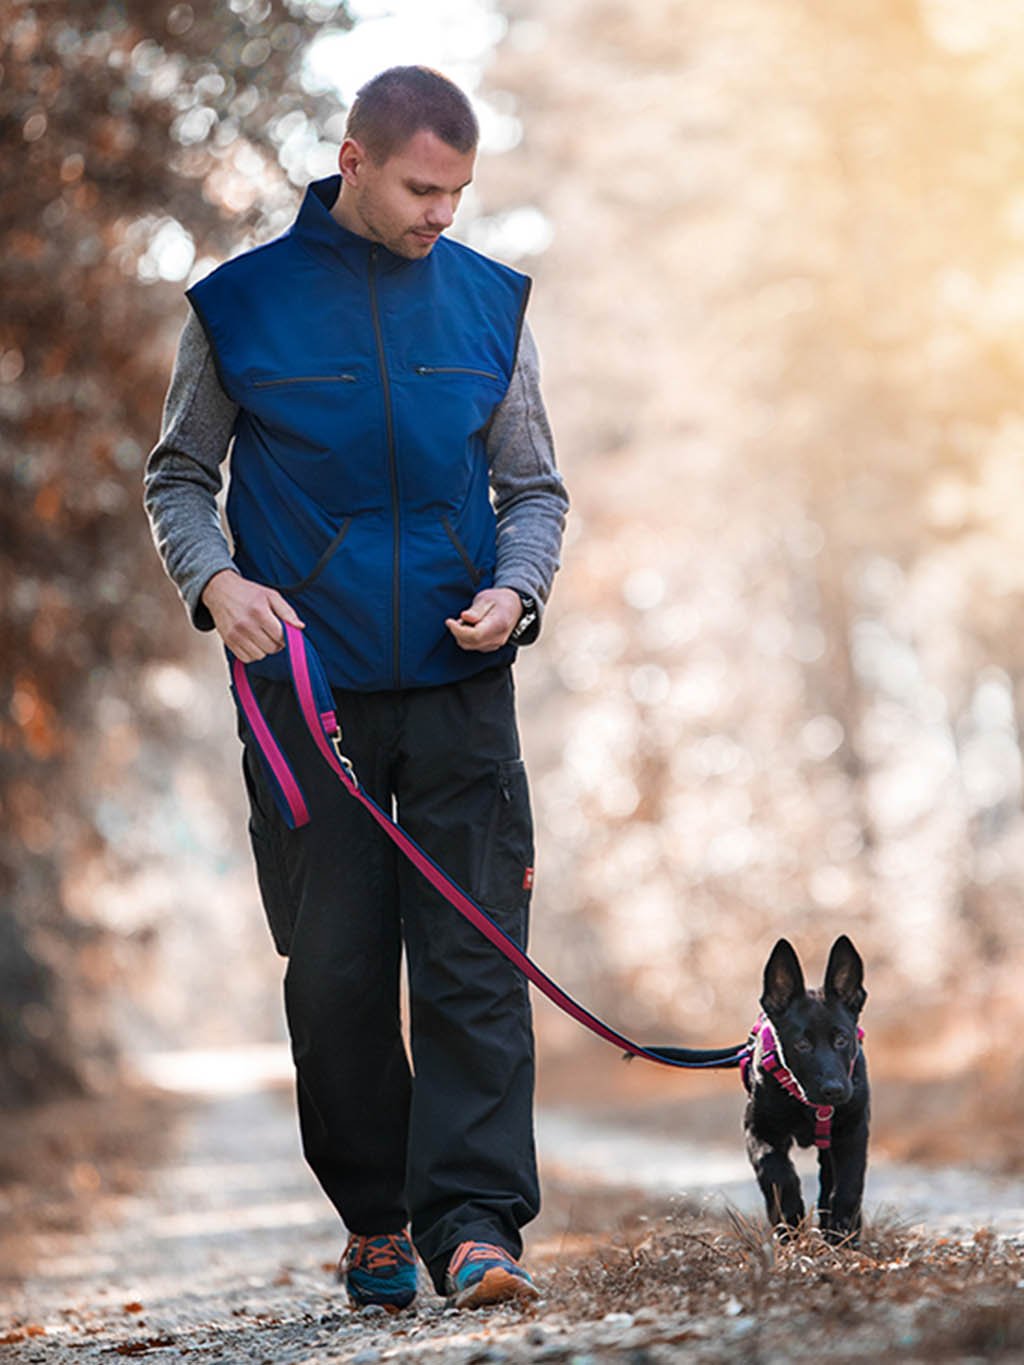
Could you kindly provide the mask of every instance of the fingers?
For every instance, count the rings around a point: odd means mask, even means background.
[[[478,625],[493,611],[495,604],[492,599],[477,599],[470,607],[465,609],[460,613],[459,622],[472,626]]]
[[[460,648],[467,651],[488,652],[493,652],[501,648],[504,640],[500,638],[482,638],[470,629],[460,627],[458,623],[450,620],[445,622]]]
[[[297,628],[304,629],[304,623],[290,604],[275,590],[269,590],[268,601],[273,611],[278,618]]]
[[[469,609],[461,613],[459,619],[447,618],[445,624],[461,648],[468,650],[484,652],[492,652],[501,648],[506,642],[511,626],[497,615],[492,615],[491,606],[479,612]]]
[[[245,663],[254,662],[280,650],[284,647],[284,632],[279,620],[271,612],[267,617],[239,622],[225,637],[225,641],[234,654]]]
[[[244,663],[251,663],[281,650],[285,643],[283,621],[302,629],[304,624],[289,603],[274,589],[231,575],[208,601],[218,632],[231,651]]]
[[[517,593],[504,588],[482,590],[468,607],[461,611],[458,618],[447,618],[445,624],[461,649],[483,652],[494,652],[505,645],[521,611],[521,604]]]

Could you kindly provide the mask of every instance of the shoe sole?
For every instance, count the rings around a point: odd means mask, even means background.
[[[394,1299],[371,1297],[363,1299],[358,1298],[348,1286],[344,1271],[339,1269],[336,1281],[344,1286],[349,1305],[353,1311],[358,1311],[364,1308],[372,1306],[382,1307],[390,1313],[398,1313],[415,1305],[416,1291],[410,1297],[400,1302]]]
[[[473,1308],[515,1300],[526,1302],[537,1298],[540,1292],[533,1283],[498,1267],[493,1267],[486,1271],[482,1278],[452,1298],[449,1302],[456,1308]]]
[[[375,1300],[359,1301],[348,1295],[348,1302],[352,1312],[359,1312],[368,1307],[379,1307],[390,1315],[395,1315],[415,1306],[415,1300],[413,1299],[401,1304],[389,1301]]]

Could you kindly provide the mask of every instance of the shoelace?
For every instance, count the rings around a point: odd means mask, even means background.
[[[346,1248],[345,1263],[371,1271],[393,1269],[402,1261],[414,1263],[415,1258],[408,1246],[404,1232],[373,1237],[352,1235]]]
[[[471,1243],[466,1248],[464,1252],[454,1260],[450,1268],[451,1273],[456,1274],[467,1262],[491,1260],[511,1261],[511,1257],[504,1249],[492,1244],[482,1243]]]

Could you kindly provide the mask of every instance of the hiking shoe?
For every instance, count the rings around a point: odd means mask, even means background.
[[[526,1301],[537,1298],[538,1291],[527,1271],[520,1265],[502,1247],[482,1242],[467,1241],[460,1244],[453,1254],[446,1273],[445,1288],[449,1303],[456,1308],[471,1308],[514,1300]]]
[[[418,1276],[416,1254],[405,1230],[399,1233],[375,1236],[351,1235],[339,1263],[339,1277],[344,1281],[350,1302],[355,1309],[375,1304],[394,1311],[408,1307],[413,1301],[417,1292]]]

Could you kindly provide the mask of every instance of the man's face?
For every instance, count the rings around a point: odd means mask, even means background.
[[[427,256],[441,233],[451,225],[463,191],[472,179],[476,151],[461,153],[427,130],[419,130],[381,165],[374,163],[357,141],[345,140],[338,159],[344,180],[343,198],[351,198],[352,220],[347,224],[364,236],[411,260]]]

